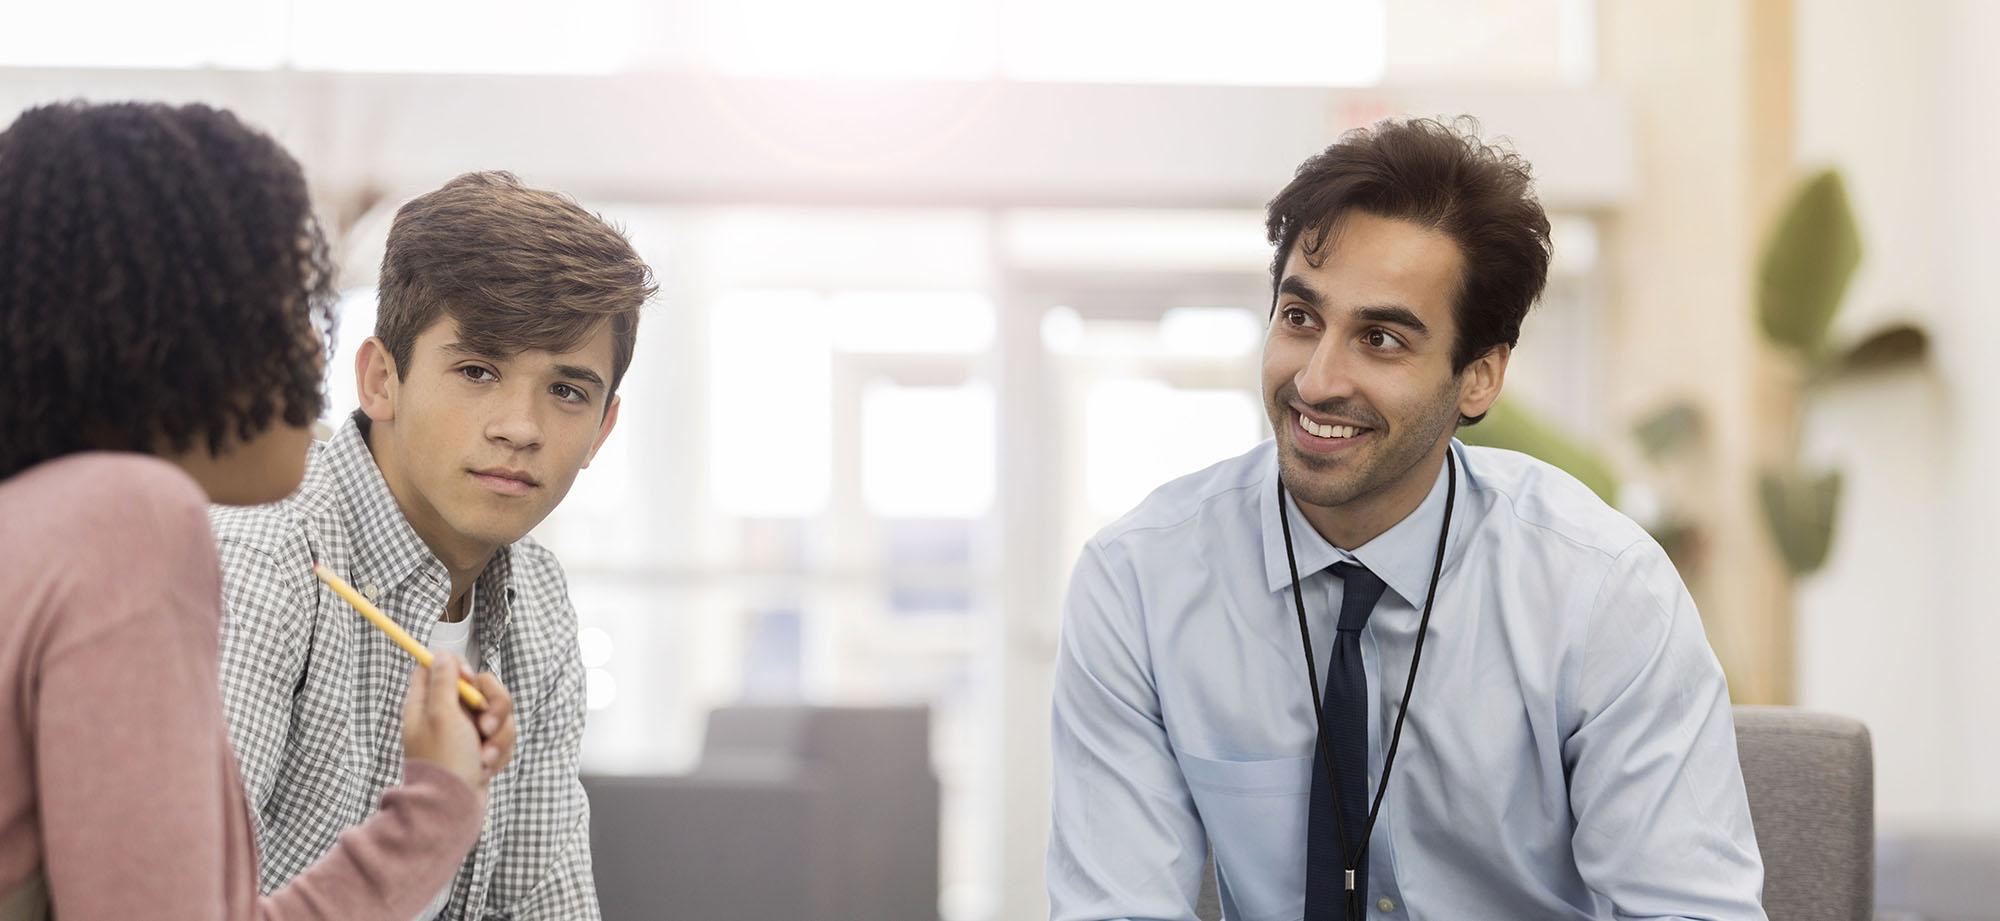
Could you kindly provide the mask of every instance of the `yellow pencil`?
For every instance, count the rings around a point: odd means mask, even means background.
[[[398,625],[384,614],[350,585],[315,561],[313,571],[318,578],[425,667],[431,667],[434,656]],[[467,706],[476,711],[484,710],[487,706],[486,698],[469,682],[462,677],[458,679],[459,694]]]

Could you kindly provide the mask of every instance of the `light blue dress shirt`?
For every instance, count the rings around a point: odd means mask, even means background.
[[[1370,841],[1370,919],[1761,919],[1762,867],[1743,787],[1726,684],[1683,583],[1656,541],[1565,473],[1521,454],[1454,443],[1461,476],[1441,583],[1389,789]],[[1053,821],[1047,873],[1053,919],[1192,919],[1202,866],[1212,848],[1225,912],[1232,921],[1289,921],[1303,917],[1307,823],[1315,727],[1275,496],[1276,452],[1271,443],[1166,485],[1084,546],[1065,604],[1053,710]],[[1351,554],[1331,546],[1291,508],[1299,571],[1323,687],[1343,586],[1326,568],[1345,559],[1363,564],[1389,584],[1361,638],[1368,684],[1371,799],[1405,685],[1447,498],[1444,468],[1432,491],[1413,514]]]

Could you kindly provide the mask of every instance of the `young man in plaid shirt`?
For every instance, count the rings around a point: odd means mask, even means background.
[[[356,357],[361,409],[325,444],[316,446],[300,491],[275,506],[214,510],[228,604],[221,642],[223,691],[234,743],[257,822],[263,888],[280,886],[331,847],[340,831],[362,820],[402,770],[400,714],[408,657],[315,580],[309,568],[317,560],[351,583],[420,641],[495,673],[512,688],[521,721],[516,761],[493,782],[483,836],[453,882],[418,919],[569,921],[599,918],[589,855],[588,808],[577,774],[586,700],[575,613],[554,556],[524,536],[556,506],[615,426],[618,386],[633,354],[639,308],[654,291],[650,272],[621,234],[565,197],[525,187],[506,173],[472,173],[406,204],[396,215],[382,267],[376,330]]]

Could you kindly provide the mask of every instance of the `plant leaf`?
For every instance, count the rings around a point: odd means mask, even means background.
[[[1649,460],[1657,462],[1685,448],[1701,435],[1703,428],[1703,419],[1699,408],[1687,400],[1677,400],[1648,414],[1635,425],[1634,433],[1644,453]]]
[[[1827,169],[1806,180],[1789,203],[1767,243],[1761,260],[1758,282],[1758,313],[1763,332],[1776,344],[1793,349],[1813,364],[1823,357],[1825,337],[1861,258],[1861,237],[1839,172]]]
[[[1781,470],[1765,470],[1760,477],[1760,496],[1769,530],[1789,571],[1795,576],[1805,575],[1820,569],[1829,555],[1842,484],[1841,473],[1836,470],[1815,473],[1796,468]]]
[[[1609,465],[1590,447],[1566,435],[1516,402],[1504,400],[1495,404],[1480,424],[1459,429],[1459,438],[1466,443],[1518,451],[1540,459],[1567,472],[1581,481],[1607,503],[1614,502],[1617,490],[1617,480]]]
[[[1861,374],[1894,369],[1923,361],[1929,351],[1929,336],[1923,329],[1909,323],[1899,323],[1877,330],[1844,352],[1834,366],[1835,374]]]

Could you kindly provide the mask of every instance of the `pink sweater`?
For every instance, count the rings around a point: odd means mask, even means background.
[[[476,790],[440,766],[412,762],[403,785],[386,792],[374,817],[344,833],[334,848],[284,889],[260,900],[253,829],[226,732],[218,688],[219,566],[200,488],[177,467],[142,454],[87,454],[45,463],[0,483],[0,896],[38,872],[45,876],[57,919],[337,919],[408,921],[446,885],[480,833],[482,807]]]

